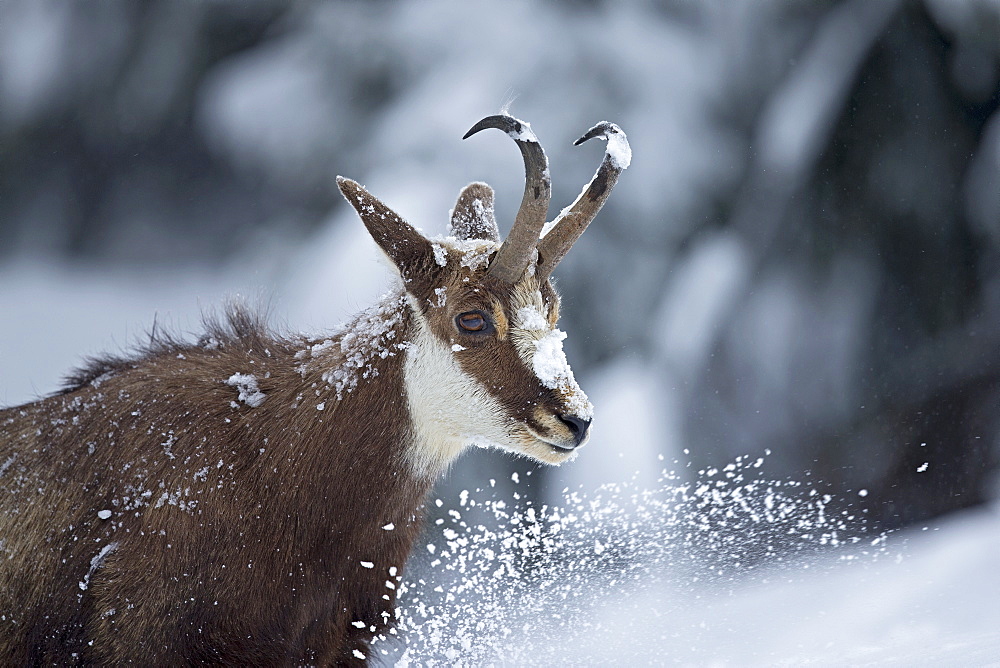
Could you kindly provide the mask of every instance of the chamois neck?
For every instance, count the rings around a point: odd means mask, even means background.
[[[475,437],[467,427],[478,416],[500,414],[497,406],[484,407],[486,391],[455,362],[450,346],[436,336],[416,300],[401,290],[384,298],[330,338],[311,340],[297,355],[307,391],[315,395],[315,399],[307,394],[303,401],[317,401],[316,407],[324,411],[335,410],[357,422],[354,430],[377,433],[378,440],[392,444],[392,453],[386,452],[397,469],[405,469],[420,481],[429,484],[443,473]]]
[[[385,296],[377,303],[357,316],[349,323],[328,337],[306,340],[306,346],[294,356],[300,361],[298,369],[306,381],[333,391],[335,402],[343,401],[360,386],[383,375],[383,367],[391,367],[398,363],[408,344],[406,338],[408,307],[403,292],[399,291]],[[327,397],[328,393],[321,390],[316,395]]]

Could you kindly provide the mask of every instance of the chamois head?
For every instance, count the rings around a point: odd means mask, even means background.
[[[431,472],[447,465],[467,443],[495,446],[554,465],[564,462],[588,439],[593,407],[576,382],[561,348],[565,334],[556,328],[560,300],[548,276],[604,204],[621,171],[627,167],[631,153],[624,133],[615,125],[604,121],[575,142],[597,137],[608,140],[608,148],[599,170],[574,203],[546,225],[551,186],[545,153],[527,124],[507,115],[484,118],[466,134],[466,138],[486,128],[502,129],[518,144],[525,162],[526,184],[522,202],[507,239],[501,243],[493,207],[493,190],[485,183],[473,183],[463,188],[451,216],[448,238],[428,239],[354,181],[338,177],[340,190],[357,211],[373,238],[398,270],[413,315],[405,367],[407,397],[416,446],[410,454],[415,467]]]

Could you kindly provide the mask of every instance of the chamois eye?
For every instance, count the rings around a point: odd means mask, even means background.
[[[483,333],[489,330],[490,326],[490,322],[487,315],[480,311],[471,311],[456,316],[456,323],[458,328],[467,332],[478,333]]]

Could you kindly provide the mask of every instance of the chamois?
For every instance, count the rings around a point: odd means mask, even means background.
[[[546,225],[550,186],[546,155],[527,124],[505,114],[482,119],[465,137],[487,128],[501,129],[516,141],[525,162],[526,188],[510,234],[502,244],[493,212],[493,190],[476,182],[462,190],[451,216],[449,238],[428,239],[354,181],[338,177],[339,188],[400,276],[399,288],[331,336],[315,338],[273,335],[249,309],[230,306],[224,319],[206,318],[206,332],[196,344],[161,335],[132,357],[103,357],[70,376],[61,392],[26,405],[0,410],[0,665],[97,664],[365,665],[372,637],[389,629],[394,618],[395,588],[421,525],[422,505],[433,483],[468,444],[495,446],[554,465],[570,459],[587,438],[593,407],[572,377],[556,326],[560,301],[549,280],[551,272],[600,209],[632,155],[625,134],[614,124],[602,122],[582,137],[607,139],[606,155],[592,180],[571,206]]]

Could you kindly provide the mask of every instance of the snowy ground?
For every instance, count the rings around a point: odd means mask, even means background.
[[[468,498],[451,503],[450,518],[427,532],[427,542],[434,545],[433,562],[418,549],[409,590],[404,592],[401,629],[409,652],[401,654],[399,641],[387,653],[397,665],[477,665],[900,666],[1000,666],[1000,505],[963,512],[926,527],[874,538],[853,532],[851,523],[826,516],[806,487],[786,483],[783,490],[753,483],[752,466],[743,461],[744,482],[721,484],[722,495],[669,480],[660,485],[659,503],[649,488],[638,496],[616,484],[594,494],[574,493],[561,509],[517,514],[494,536],[480,528],[458,526],[458,516],[470,513]],[[549,526],[555,513],[561,532],[531,532],[532,525]]]
[[[676,663],[701,666],[796,665],[835,666],[1000,666],[1000,521],[1000,507],[956,514],[929,530],[905,532],[887,542],[892,558],[820,559],[794,575],[786,572],[769,579],[755,575],[729,591],[700,593],[693,587],[675,594],[642,595],[630,601],[610,600],[596,613],[612,621],[606,634],[593,636],[583,647],[566,648],[567,656],[581,655],[589,665],[612,663],[621,655],[641,663]],[[667,612],[656,617],[648,612],[658,607]]]

